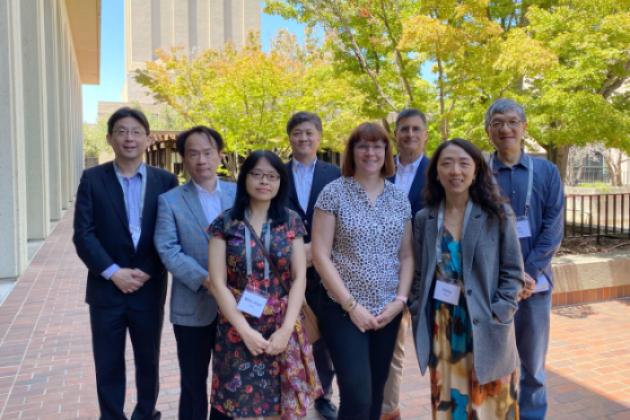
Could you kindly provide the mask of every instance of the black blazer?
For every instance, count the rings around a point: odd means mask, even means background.
[[[422,193],[425,183],[426,172],[429,164],[429,159],[424,155],[423,155],[411,185],[408,197],[411,206],[412,214],[412,221],[416,220],[414,215],[424,207]],[[390,182],[395,183],[396,174],[388,179]]]
[[[312,222],[314,210],[314,206],[321,191],[327,184],[340,177],[340,169],[336,166],[332,164],[318,160],[315,165],[312,184],[306,212],[300,206],[293,179],[292,164],[292,159],[286,165],[290,180],[288,207],[299,214],[307,230],[307,235],[304,239],[305,243],[309,243],[311,239]],[[320,280],[318,275],[314,268],[310,267],[307,271],[307,291],[313,291],[318,285]]]
[[[136,250],[134,248],[128,224],[123,192],[115,173],[112,161],[83,171],[78,189],[75,204],[73,241],[78,255],[88,268],[86,295],[86,302],[91,305],[108,307],[127,305],[135,309],[143,309],[164,304],[166,293],[166,271],[155,248],[153,240],[157,210],[157,201],[159,195],[177,186],[178,182],[174,175],[162,169],[146,166],[147,172],[146,186],[142,217],[141,235]],[[139,268],[152,277],[137,292],[125,295],[109,280],[102,278],[101,273],[115,262],[122,268]]]

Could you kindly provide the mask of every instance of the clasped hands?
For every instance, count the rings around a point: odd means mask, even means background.
[[[135,292],[141,288],[150,278],[150,275],[137,268],[132,269],[130,268],[121,268],[112,275],[111,279],[114,283],[123,293],[127,294]]]
[[[241,334],[241,338],[252,355],[257,356],[265,353],[269,355],[277,355],[286,350],[290,336],[292,331],[283,327],[279,328],[270,336],[268,340],[264,338],[260,332],[250,327]]]
[[[377,330],[386,326],[404,309],[405,303],[398,299],[388,303],[380,314],[376,316],[372,315],[365,307],[358,303],[356,305],[353,309],[349,311],[349,315],[352,321],[361,332],[365,332],[369,330]]]
[[[518,300],[524,300],[528,298],[533,294],[536,284],[536,282],[528,273],[524,272],[524,276],[523,278],[524,282],[524,286],[519,293],[518,298]]]

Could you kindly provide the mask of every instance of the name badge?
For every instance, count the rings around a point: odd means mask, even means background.
[[[437,280],[435,287],[434,292],[433,298],[456,306],[458,305],[461,290],[460,286],[440,280]]]
[[[244,313],[246,313],[256,318],[260,317],[267,303],[268,297],[260,291],[256,290],[252,288],[245,289],[238,302],[237,307],[238,310]]]
[[[519,239],[531,237],[531,230],[529,220],[527,216],[519,216],[516,220],[516,228],[517,234]]]
[[[540,274],[537,278],[536,284],[533,293],[537,293],[547,291],[550,289],[550,284],[545,274]]]

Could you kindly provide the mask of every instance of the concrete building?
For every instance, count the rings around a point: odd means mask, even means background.
[[[0,173],[0,302],[2,297],[2,284],[10,284],[26,267],[30,258],[29,245],[46,238],[64,210],[71,205],[83,166],[82,145],[82,110],[81,83],[94,84],[99,83],[100,15],[100,0],[1,0],[0,5],[0,110],[0,126],[4,127],[1,139]]]
[[[134,80],[134,70],[143,67],[145,62],[157,59],[155,53],[157,49],[168,50],[174,47],[182,47],[190,57],[197,52],[209,49],[221,49],[229,42],[239,49],[246,41],[248,33],[260,31],[260,21],[261,9],[259,0],[125,0],[125,65],[126,79],[122,94],[122,102],[99,102],[99,118],[106,117],[118,107],[138,103],[144,111],[157,117],[161,113],[160,106],[154,106],[153,99],[144,88]]]

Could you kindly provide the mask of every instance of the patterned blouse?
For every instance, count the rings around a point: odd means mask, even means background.
[[[342,177],[328,184],[319,195],[315,207],[334,214],[336,221],[331,259],[352,296],[363,306],[374,315],[378,315],[388,303],[396,298],[400,267],[399,253],[404,233],[405,224],[411,219],[411,210],[409,202],[404,192],[386,180],[383,192],[378,196],[374,204],[370,203],[367,193],[353,177]]]

